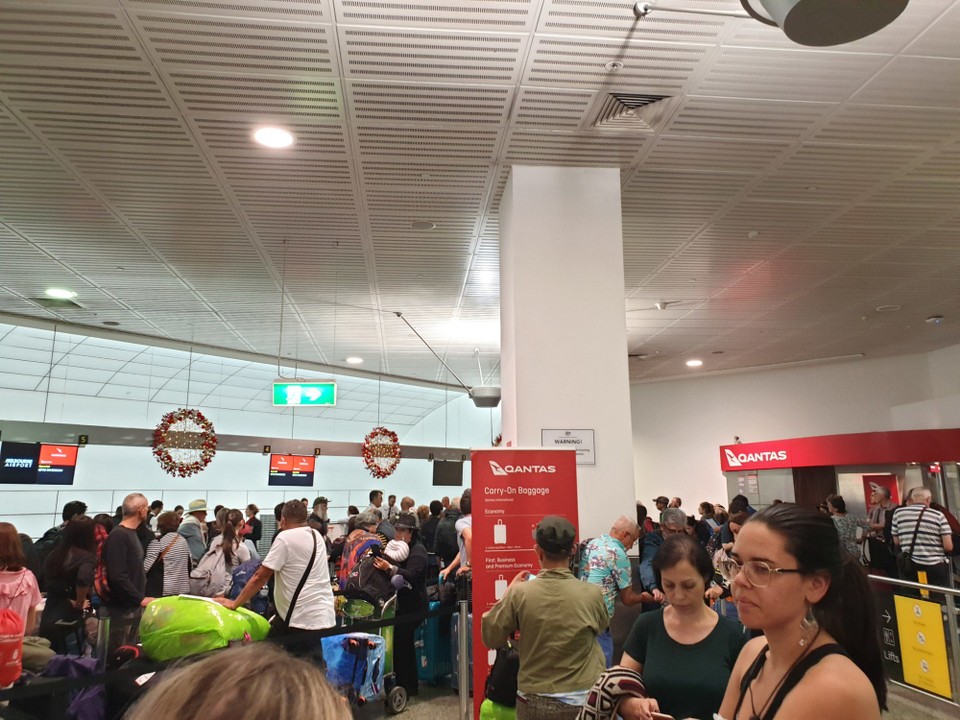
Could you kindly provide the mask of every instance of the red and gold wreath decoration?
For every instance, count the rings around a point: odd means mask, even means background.
[[[401,451],[397,434],[382,426],[378,426],[367,434],[362,445],[362,454],[365,465],[374,477],[382,479],[387,477],[393,473],[400,461]]]
[[[154,432],[153,455],[169,475],[177,477],[188,477],[202,471],[211,461],[215,454],[218,441],[212,422],[198,410],[180,408],[164,415]]]

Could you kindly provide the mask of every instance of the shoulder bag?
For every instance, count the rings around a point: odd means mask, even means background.
[[[297,601],[311,571],[316,557],[317,549],[317,544],[316,533],[311,529],[309,529],[314,544],[312,553],[308,562],[306,568],[292,597],[286,617],[282,619],[279,615],[274,615],[270,622],[271,627],[270,634],[272,636],[284,635],[288,632]]]
[[[180,537],[178,534],[164,549],[155,560],[146,574],[146,588],[145,592],[147,597],[162,597],[163,593],[164,577],[164,572],[163,559]]]
[[[919,529],[923,515],[927,508],[925,506],[920,513],[913,532],[913,536],[909,550],[904,549],[901,544],[901,551],[896,557],[897,569],[901,579],[906,579],[915,574],[917,570],[916,565],[912,558],[912,552],[916,544]]]

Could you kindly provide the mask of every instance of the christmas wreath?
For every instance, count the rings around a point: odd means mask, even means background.
[[[396,433],[379,425],[367,434],[362,445],[362,454],[365,465],[374,477],[382,479],[387,477],[393,473],[400,461],[401,453],[398,437]]]
[[[211,461],[215,454],[218,441],[212,422],[198,410],[180,408],[164,415],[154,432],[153,454],[166,473],[172,476],[188,477],[202,471]]]

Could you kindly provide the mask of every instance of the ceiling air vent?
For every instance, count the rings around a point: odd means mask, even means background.
[[[610,93],[601,102],[593,124],[594,128],[605,129],[645,131],[656,131],[680,100],[670,96],[624,93]]]
[[[54,310],[83,309],[83,306],[70,299],[61,299],[46,297],[41,298],[28,298],[33,302],[42,307],[47,309]]]

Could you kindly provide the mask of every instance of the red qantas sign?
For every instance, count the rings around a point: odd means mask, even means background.
[[[953,460],[960,456],[960,429],[897,431],[824,436],[720,446],[721,469],[725,472],[748,470],[818,466],[869,465],[943,460]]]
[[[315,457],[311,456],[279,455],[271,455],[270,471],[275,472],[287,472],[310,473],[314,472],[315,468]]]
[[[66,466],[71,467],[76,465],[78,449],[78,446],[62,445],[55,445],[41,444],[40,448],[39,465],[50,466]]]

